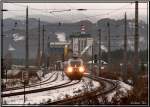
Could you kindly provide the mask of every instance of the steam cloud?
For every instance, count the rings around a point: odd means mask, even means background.
[[[104,50],[106,52],[108,52],[108,49],[103,45],[102,44],[101,49]]]
[[[59,42],[65,42],[66,40],[66,34],[63,32],[57,32],[55,33],[57,36],[57,40],[58,38]]]
[[[10,43],[9,46],[8,50],[11,51],[15,51],[16,50]]]

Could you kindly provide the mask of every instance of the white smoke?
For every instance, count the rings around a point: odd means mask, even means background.
[[[134,50],[134,42],[132,40],[128,40],[128,46],[130,50]]]
[[[15,51],[16,50],[10,43],[9,46],[8,50],[11,51]]]
[[[23,37],[25,36],[21,36],[17,33],[16,33],[12,35],[13,37],[13,39],[15,42],[26,39]]]
[[[101,49],[105,51],[106,52],[108,52],[108,49],[103,45],[101,45]]]
[[[66,40],[66,34],[63,32],[56,32],[55,34],[57,35],[57,39],[61,42],[65,42]]]
[[[140,43],[145,42],[145,41],[144,37],[140,37],[139,40]]]

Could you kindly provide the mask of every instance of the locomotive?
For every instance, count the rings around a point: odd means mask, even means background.
[[[78,57],[74,57],[70,59],[67,61],[67,64],[65,68],[64,69],[65,73],[69,78],[71,80],[80,80],[83,76],[83,75],[85,72],[86,71],[85,68],[84,64],[82,59]]]

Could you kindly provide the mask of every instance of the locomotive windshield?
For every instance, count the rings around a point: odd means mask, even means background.
[[[70,65],[74,67],[74,66],[79,67],[81,66],[81,61],[72,61],[71,60]]]

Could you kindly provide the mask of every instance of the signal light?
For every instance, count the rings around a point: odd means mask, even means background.
[[[97,55],[98,54],[95,54],[94,57],[94,63],[97,63],[97,58],[98,60]]]

